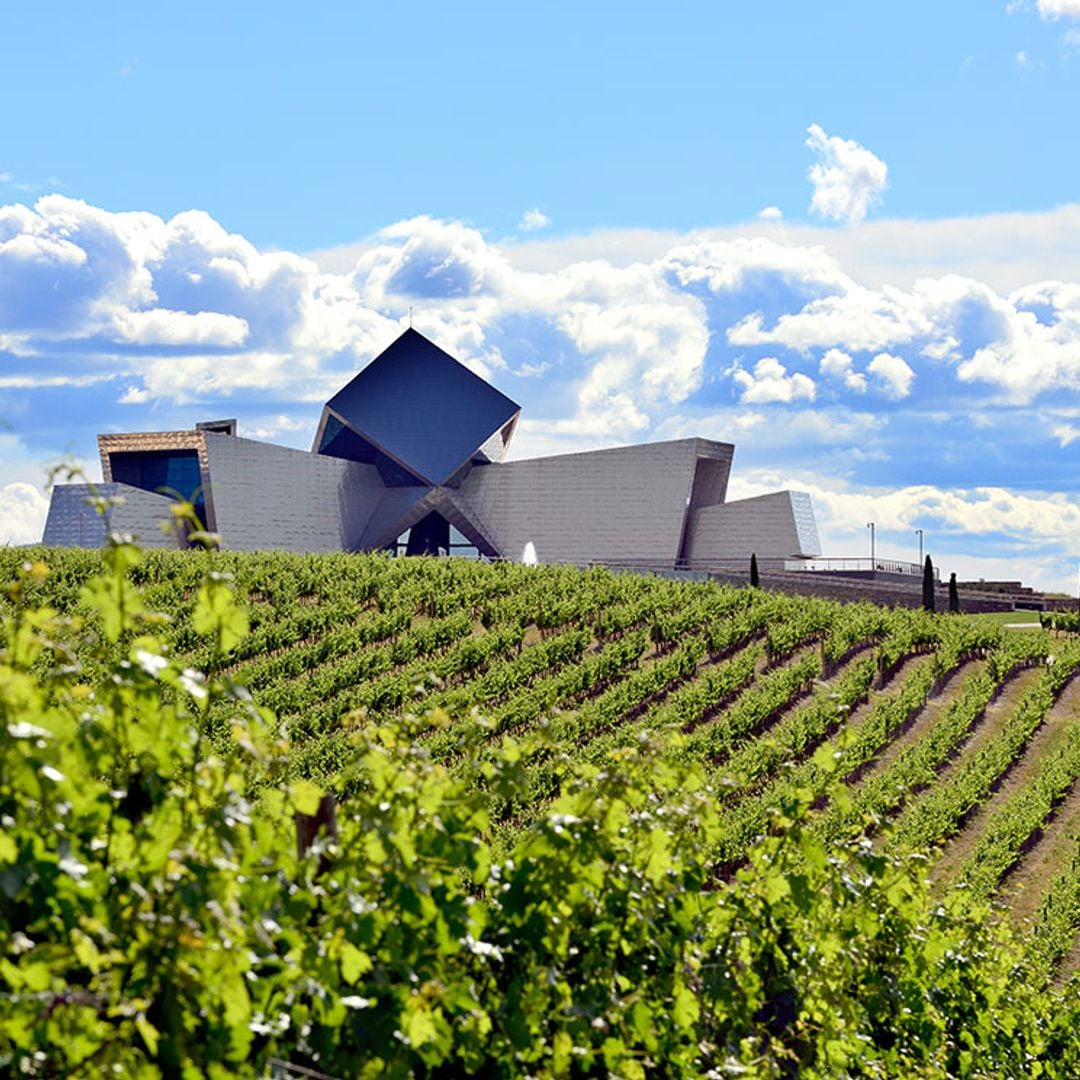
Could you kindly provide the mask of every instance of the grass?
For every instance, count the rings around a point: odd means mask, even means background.
[[[1002,626],[1013,626],[1018,624],[1029,625],[1036,628],[1040,625],[1039,618],[1040,612],[1032,610],[1018,609],[1011,611],[993,612],[971,615],[966,617],[986,622],[990,622]]]

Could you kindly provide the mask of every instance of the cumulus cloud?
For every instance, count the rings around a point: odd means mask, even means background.
[[[816,395],[815,383],[811,378],[799,372],[789,375],[785,366],[774,357],[764,357],[755,364],[752,373],[737,366],[731,372],[732,379],[741,389],[740,401],[746,404],[761,404],[802,400],[813,401]]]
[[[810,206],[811,212],[838,222],[858,222],[865,218],[870,207],[880,199],[887,185],[887,166],[881,159],[855,141],[829,135],[816,123],[808,128],[806,144],[818,157],[806,175],[814,188]]]
[[[821,358],[819,365],[822,375],[842,382],[845,387],[855,393],[865,393],[867,386],[867,381],[865,375],[854,370],[852,358],[842,350],[833,348],[828,350]]]
[[[25,482],[13,482],[0,487],[0,543],[11,545],[37,543],[41,539],[48,508],[48,500],[36,486]]]
[[[1080,387],[1080,285],[1070,280],[1032,281],[1006,295],[974,277],[950,273],[915,280],[909,287],[868,285],[821,245],[773,235],[666,239],[652,255],[620,265],[610,257],[574,258],[545,270],[520,268],[508,250],[467,225],[420,216],[385,228],[362,247],[349,273],[326,271],[310,260],[287,252],[263,253],[201,212],[189,211],[166,221],[151,214],[113,214],[61,196],[47,196],[33,206],[0,207],[0,347],[23,362],[16,378],[76,377],[88,372],[31,371],[61,351],[105,364],[123,381],[122,401],[195,400],[259,385],[284,399],[309,400],[373,355],[398,333],[410,308],[417,324],[481,374],[556,379],[576,395],[570,409],[592,428],[644,432],[666,405],[686,401],[732,365],[732,350],[752,350],[743,375],[756,383],[742,390],[777,400],[809,400],[810,376],[757,382],[753,350],[760,349],[787,371],[792,365],[778,350],[821,356],[821,373],[840,393],[862,394],[870,377],[897,400],[913,392],[922,362],[938,381],[951,373],[963,384],[988,386],[1015,403]],[[1016,251],[1023,224],[1002,221],[1000,251]],[[888,223],[876,223],[871,235],[895,247],[901,242]],[[1075,231],[1055,220],[1054,233],[1080,237],[1080,215]],[[863,373],[851,357],[876,357]],[[960,226],[945,225],[952,245]]]
[[[908,486],[892,491],[841,491],[808,485],[815,503],[821,505],[833,523],[861,530],[866,521],[873,520],[879,528],[902,532],[922,521],[933,521],[935,530],[973,536],[1004,535],[1016,539],[1071,544],[1080,529],[1080,505],[1064,494],[1031,495],[997,487],[979,487],[968,489],[944,489],[929,485]]]
[[[783,211],[778,207],[770,205],[763,208],[758,212],[758,218],[763,221],[770,222],[778,222],[783,220]]]
[[[518,228],[526,232],[530,232],[540,230],[549,226],[551,222],[548,215],[538,208],[533,208],[526,211],[519,222]]]
[[[871,360],[867,369],[877,380],[886,394],[895,399],[905,398],[909,395],[915,374],[911,367],[900,357],[886,353],[880,353]]]

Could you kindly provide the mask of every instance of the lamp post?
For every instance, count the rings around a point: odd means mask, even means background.
[[[869,522],[866,527],[870,530],[871,544],[871,569],[873,573],[876,569],[876,526],[874,522]]]
[[[918,563],[921,568],[923,562],[923,551],[924,531],[921,527],[914,530],[918,537]]]

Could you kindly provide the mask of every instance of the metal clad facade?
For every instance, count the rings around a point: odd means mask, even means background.
[[[237,550],[283,549],[308,552],[358,549],[361,535],[384,490],[373,466],[208,431],[205,435],[215,500],[217,527],[225,547]]]
[[[800,530],[792,497],[795,493],[784,491],[705,508],[693,513],[689,524],[686,556],[688,560],[700,562],[748,559],[753,552],[761,558],[789,558],[819,554],[816,544],[816,526],[810,536],[805,526]],[[813,550],[806,546],[810,541],[815,541]]]
[[[123,498],[123,504],[115,507],[109,512],[109,525],[114,531],[133,534],[142,546],[151,548],[176,547],[178,541],[162,532],[160,525],[171,520],[172,498],[119,483],[106,482],[97,485],[79,484],[54,485],[42,542],[48,546],[93,548],[103,546],[107,529],[105,520],[88,501],[95,493],[102,498]]]
[[[519,561],[530,541],[540,562],[572,562],[642,560],[673,561],[678,558],[685,516],[692,489],[695,467],[703,440],[687,440],[549,457],[474,468],[461,486],[461,495],[504,558]]]

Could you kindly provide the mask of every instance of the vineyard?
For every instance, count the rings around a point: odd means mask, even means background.
[[[374,556],[142,552],[118,540],[106,552],[4,551],[3,732],[0,743],[0,1069],[23,1075],[463,1075],[1076,1075],[1080,898],[1080,640],[1069,617],[1020,633],[981,620],[593,570]]]

